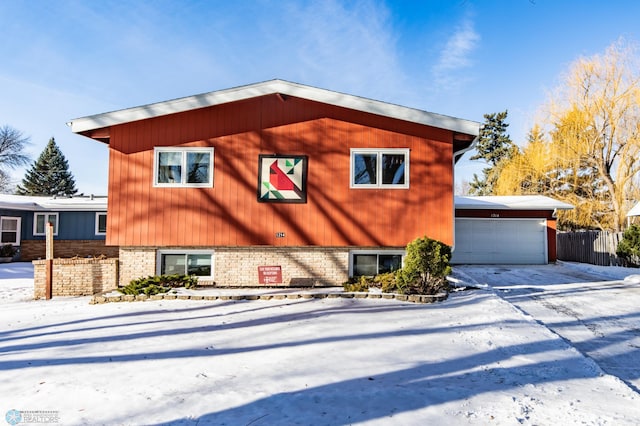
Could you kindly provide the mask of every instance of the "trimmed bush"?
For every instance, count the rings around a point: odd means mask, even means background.
[[[136,295],[141,294],[152,295],[161,293],[165,293],[171,289],[176,287],[195,288],[198,280],[196,276],[175,274],[173,275],[159,275],[132,280],[128,285],[118,289],[121,293],[129,295]]]
[[[448,284],[445,277],[451,273],[451,268],[449,262],[451,258],[451,248],[445,244],[439,241],[425,237],[416,239],[407,245],[407,254],[405,258],[404,267],[396,272],[396,286],[399,292],[409,294],[435,294],[448,290]]]
[[[404,267],[396,271],[380,274],[373,277],[364,276],[354,277],[343,284],[344,291],[359,292],[367,291],[372,287],[380,288],[385,293],[416,294],[430,295],[448,291],[449,285],[445,277],[452,272],[449,263],[451,256],[451,248],[442,242],[424,237],[415,240],[407,245]]]
[[[344,283],[343,286],[344,290],[348,292],[367,292],[370,286],[373,282],[373,278],[365,276],[358,276],[360,277],[355,277]]]
[[[397,291],[397,286],[394,272],[390,272],[386,273],[375,276],[373,280],[377,287],[381,288],[382,292],[388,293]]]
[[[640,225],[633,225],[624,232],[622,241],[621,239],[616,250],[616,254],[627,262],[631,266],[640,267]]]

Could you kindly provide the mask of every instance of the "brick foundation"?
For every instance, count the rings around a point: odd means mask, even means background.
[[[125,286],[129,284],[131,280],[143,277],[156,275],[156,248],[151,248],[136,247],[134,248],[120,248],[119,252],[120,266],[119,286]]]
[[[118,256],[118,246],[106,246],[104,240],[54,240],[53,249],[54,247],[54,257],[59,258],[70,258],[75,256],[83,258],[86,257],[97,257],[104,255],[110,258]],[[20,246],[20,261],[31,261],[45,258],[46,243],[45,240],[22,240]]]
[[[222,287],[265,287],[259,283],[258,266],[282,266],[282,283],[276,285],[295,287],[318,286],[341,286],[348,278],[349,248],[340,247],[218,247],[214,251],[214,283],[200,279],[200,285],[214,285]],[[120,270],[120,286],[126,285],[133,279],[156,274],[156,248],[124,247],[119,250]],[[181,247],[186,251],[192,249],[203,250],[203,247]],[[163,247],[163,249],[179,249],[177,248]]]
[[[53,269],[52,292],[53,296],[87,296],[108,291],[117,288],[118,274],[118,259],[111,258],[102,260],[96,259],[53,259]],[[45,298],[46,274],[46,260],[33,260],[34,270],[34,299]]]

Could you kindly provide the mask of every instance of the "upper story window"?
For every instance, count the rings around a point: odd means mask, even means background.
[[[396,189],[409,188],[409,149],[351,149],[351,188],[387,188]]]
[[[58,236],[58,213],[34,213],[34,225],[33,236],[44,236],[46,233],[46,223],[51,223],[53,226],[53,234]]]
[[[106,235],[107,217],[107,213],[105,212],[96,212],[95,225],[95,235]]]
[[[213,187],[213,172],[214,148],[167,148],[155,147],[154,152],[154,186],[161,187]]]
[[[5,244],[20,245],[21,217],[8,217],[4,216],[0,218],[0,243],[4,245]]]

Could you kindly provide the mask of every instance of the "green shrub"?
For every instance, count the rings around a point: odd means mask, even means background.
[[[367,292],[373,280],[372,278],[365,276],[358,276],[360,277],[355,277],[344,283],[343,286],[344,290],[348,292]]]
[[[631,266],[640,266],[640,225],[633,225],[624,232],[622,241],[621,239],[616,250],[616,254],[627,262]]]
[[[407,245],[404,267],[396,271],[379,274],[373,277],[362,276],[350,278],[343,286],[345,291],[354,292],[367,291],[372,287],[380,288],[382,292],[389,293],[412,294],[435,294],[448,290],[449,285],[445,277],[451,273],[449,262],[451,255],[451,248],[443,243],[424,237],[415,240]]]
[[[397,291],[397,286],[394,272],[388,272],[375,276],[373,280],[377,287],[381,288],[382,292],[388,293]]]
[[[396,272],[396,286],[399,292],[410,294],[435,294],[448,289],[448,284],[445,277],[451,273],[451,268],[449,264],[451,256],[451,248],[445,244],[439,241],[425,237],[416,239],[407,245],[407,254],[405,258],[404,267]]]
[[[196,276],[175,274],[173,275],[160,275],[132,280],[128,285],[123,287],[118,290],[124,294],[135,295],[141,294],[152,295],[161,293],[165,293],[172,288],[180,287],[191,288],[196,288],[198,280]]]

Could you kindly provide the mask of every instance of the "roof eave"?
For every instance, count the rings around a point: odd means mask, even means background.
[[[92,138],[99,139],[92,134],[94,130],[107,128],[111,126],[136,121],[238,101],[271,94],[280,94],[302,98],[388,117],[445,129],[474,136],[479,134],[480,123],[383,102],[281,80],[272,80],[264,82],[191,96],[74,119],[69,122],[72,131]]]

